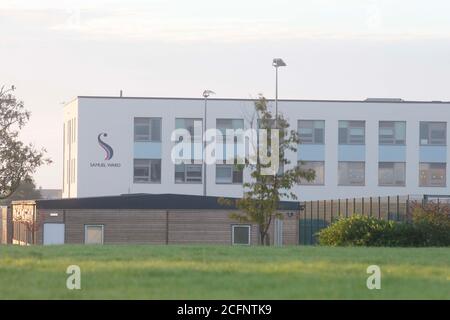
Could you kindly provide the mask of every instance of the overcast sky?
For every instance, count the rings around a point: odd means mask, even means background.
[[[46,147],[54,163],[39,170],[35,176],[38,185],[47,188],[62,188],[62,103],[78,95],[118,95],[121,88],[128,96],[156,96],[199,97],[205,88],[213,89],[219,97],[255,97],[259,92],[269,97],[274,96],[273,57],[282,57],[289,65],[280,71],[280,98],[307,99],[363,99],[367,97],[399,97],[411,100],[450,100],[450,1],[442,0],[305,0],[287,1],[239,0],[117,1],[109,0],[45,1],[0,0],[0,84],[16,85],[18,97],[24,100],[28,109],[32,111],[32,119],[23,133],[24,140]]]

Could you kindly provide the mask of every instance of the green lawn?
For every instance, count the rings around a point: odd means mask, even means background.
[[[400,299],[405,298],[450,299],[450,248],[427,248],[417,249],[395,248],[339,248],[317,247],[287,247],[281,248],[213,246],[67,246],[37,247],[0,246],[0,299],[216,299]],[[382,273],[382,290],[368,290],[366,286],[366,268],[371,264],[380,265]],[[73,264],[81,266],[81,290],[67,290],[66,285],[66,267]]]

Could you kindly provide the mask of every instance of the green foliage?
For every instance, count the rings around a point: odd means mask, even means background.
[[[272,221],[276,217],[282,217],[277,211],[279,204],[281,198],[297,200],[297,196],[291,191],[293,186],[303,179],[310,181],[315,178],[315,172],[311,170],[303,170],[296,164],[287,170],[287,168],[290,163],[286,156],[286,152],[296,152],[298,144],[300,141],[298,134],[295,130],[289,130],[289,123],[280,112],[275,117],[269,109],[267,100],[262,95],[255,103],[255,111],[258,121],[258,128],[267,130],[267,139],[258,142],[258,150],[264,146],[266,151],[271,148],[266,147],[272,145],[272,137],[271,133],[274,129],[278,129],[279,138],[277,150],[270,150],[270,152],[274,152],[274,158],[278,154],[279,165],[286,169],[281,173],[267,174],[263,171],[271,167],[271,163],[262,163],[258,155],[257,161],[248,161],[244,166],[250,169],[252,180],[243,184],[244,190],[244,196],[240,199],[236,200],[234,204],[240,211],[230,215],[231,218],[241,222],[258,223],[260,236],[260,243],[266,246],[269,242],[268,236],[268,231]],[[219,199],[219,203],[223,205],[230,205],[231,200]],[[254,127],[252,122],[249,127]]]
[[[26,179],[26,180],[22,182],[12,195],[10,196],[6,199],[0,199],[0,205],[9,205],[12,201],[19,200],[23,200],[40,199],[41,195],[40,191],[36,187],[33,180],[31,179]]]
[[[321,230],[318,234],[319,244],[333,246],[382,246],[386,235],[387,230],[392,229],[394,222],[382,220],[370,217],[359,215],[354,215],[350,217],[339,219],[327,228]]]
[[[413,215],[412,219],[414,224],[420,232],[424,246],[450,246],[450,206],[431,202],[426,204],[415,204],[413,210]]]
[[[439,246],[450,246],[450,218],[448,206],[437,206],[436,204],[420,205],[416,204],[413,209],[413,213],[412,220],[408,222],[402,222],[388,221],[360,215],[354,215],[348,218],[339,219],[327,228],[321,230],[318,234],[319,244],[331,246],[387,246],[410,247]]]
[[[0,199],[5,199],[13,194],[23,181],[29,180],[32,173],[40,166],[52,162],[48,159],[44,158],[45,150],[36,150],[32,144],[26,144],[19,140],[19,132],[28,121],[30,116],[29,111],[25,110],[24,103],[16,98],[12,94],[13,88],[5,90],[3,85],[0,89]]]

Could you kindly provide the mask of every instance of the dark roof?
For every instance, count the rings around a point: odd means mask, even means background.
[[[57,199],[41,200],[35,200],[37,208],[46,209],[218,209],[236,209],[236,206],[225,206],[218,203],[220,197],[192,195],[166,194],[123,194],[125,195],[94,197]],[[280,210],[299,210],[299,202],[289,201],[281,201],[279,207]],[[19,204],[20,200],[12,203]],[[237,199],[228,197],[225,199]]]
[[[363,100],[354,100],[344,99],[340,100],[336,99],[278,99],[279,102],[320,102],[355,103],[394,103],[435,104],[449,104],[450,101],[440,101],[434,100],[430,101],[410,100],[404,100],[400,98],[367,98]],[[204,97],[149,97],[127,96],[89,96],[81,95],[70,101],[70,102],[79,99],[124,99],[122,100],[131,99],[137,99],[172,100],[193,100],[204,101]],[[210,101],[248,101],[252,102],[258,100],[257,98],[220,98],[212,97],[207,99]],[[268,101],[273,101],[274,99],[267,98]]]

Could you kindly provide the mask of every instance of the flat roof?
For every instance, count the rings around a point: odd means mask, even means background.
[[[114,196],[89,197],[81,198],[49,199],[13,201],[11,205],[32,204],[36,204],[36,207],[42,209],[139,209],[158,209],[162,210],[171,209],[187,210],[200,209],[222,210],[227,209],[236,209],[236,205],[227,206],[219,204],[218,199],[222,197],[194,195],[166,194],[147,194],[126,194]],[[279,210],[300,210],[300,203],[295,201],[281,201],[279,205]],[[237,200],[238,198],[223,197],[226,199]]]
[[[320,102],[355,103],[399,103],[442,104],[450,104],[450,101],[430,101],[408,100],[404,100],[400,98],[369,98],[362,100],[354,100],[312,99],[278,99],[278,101],[283,102]],[[76,99],[131,99],[168,100],[185,100],[202,101],[205,99],[201,97],[196,98],[194,97],[150,97],[128,96],[86,96],[82,95],[75,98]],[[256,98],[208,98],[208,101],[254,101],[259,100]],[[269,101],[274,101],[274,99],[266,98]]]

